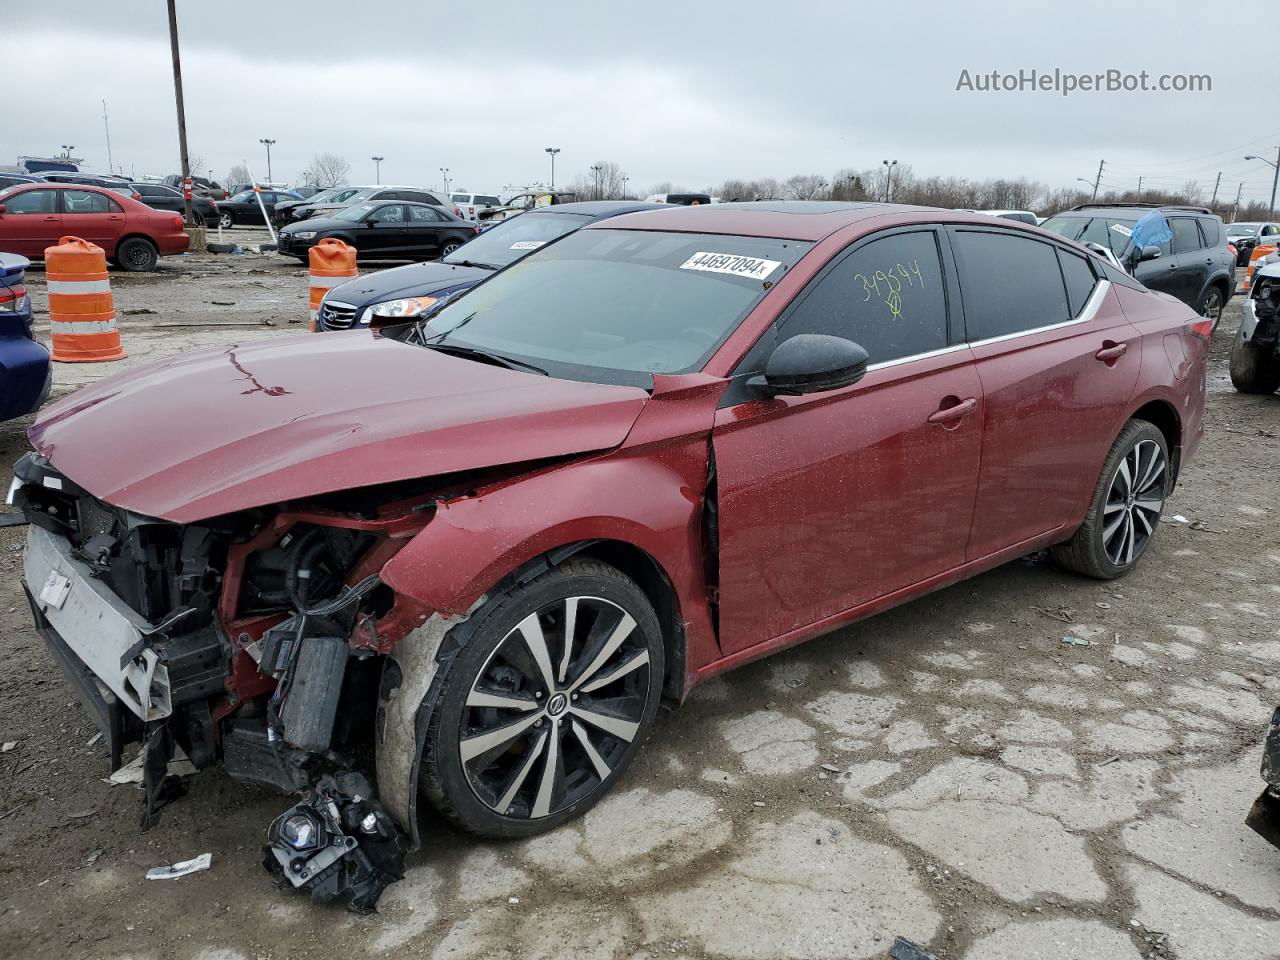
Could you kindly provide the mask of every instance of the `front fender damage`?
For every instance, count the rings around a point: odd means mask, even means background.
[[[380,687],[376,731],[376,769],[381,800],[391,815],[412,840],[412,850],[422,845],[416,816],[421,758],[429,716],[426,702],[429,691],[439,671],[439,654],[450,629],[468,619],[488,598],[482,595],[465,614],[450,616],[434,613],[420,626],[404,637],[386,657]]]

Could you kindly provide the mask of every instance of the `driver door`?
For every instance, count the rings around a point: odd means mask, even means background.
[[[742,363],[716,417],[712,436],[718,495],[721,644],[725,653],[735,652],[806,627],[962,565],[976,497],[984,401],[971,354],[947,308],[959,298],[943,237],[933,228],[912,227],[876,234],[841,253],[807,286]],[[800,333],[829,333],[861,343],[872,360],[865,378],[849,387],[801,396],[763,396],[746,386],[746,379],[760,371],[776,343]]]

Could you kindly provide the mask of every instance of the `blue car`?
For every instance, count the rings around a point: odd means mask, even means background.
[[[51,386],[51,364],[49,350],[33,337],[31,303],[25,287],[25,270],[31,265],[25,257],[0,252],[0,420],[7,420],[22,416],[35,410],[47,399]]]

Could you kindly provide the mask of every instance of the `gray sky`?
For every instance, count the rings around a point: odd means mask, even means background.
[[[1168,0],[1158,9],[1093,0],[1046,4],[992,0],[866,4],[757,2],[527,3],[503,0],[448,5],[389,0],[379,2],[178,0],[190,145],[220,179],[241,158],[265,179],[263,137],[276,138],[271,164],[276,179],[295,180],[315,152],[334,151],[351,162],[354,182],[373,181],[372,154],[383,154],[382,181],[437,185],[444,165],[455,185],[485,192],[548,178],[547,146],[558,146],[557,181],[568,182],[601,158],[619,163],[639,190],[666,179],[699,189],[725,180],[866,168],[896,158],[922,176],[1021,177],[1064,186],[1094,176],[1100,158],[1107,158],[1103,187],[1177,186],[1194,177],[1210,190],[1219,169],[1229,197],[1243,180],[1246,200],[1270,195],[1272,169],[1243,155],[1275,156],[1280,119],[1274,110],[1257,119],[1258,89],[1222,39],[1206,42],[1205,6],[1188,0]],[[107,99],[115,164],[136,175],[173,173],[179,165],[164,0],[60,0],[19,6],[5,16],[5,72],[27,106],[4,138],[12,154],[47,155],[70,143],[94,170],[107,168],[101,97]],[[957,93],[959,74],[1022,69],[1212,74],[1211,93]]]

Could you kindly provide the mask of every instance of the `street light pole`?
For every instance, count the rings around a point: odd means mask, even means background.
[[[386,158],[382,156],[372,156],[371,158],[375,163],[376,167],[375,180],[379,185],[381,183],[380,176],[380,163]]]
[[[622,191],[623,195],[622,199],[629,199],[628,190],[629,177],[625,176],[621,177],[622,187]]]
[[[1259,160],[1270,165],[1274,168],[1273,179],[1273,185],[1271,193],[1269,208],[1269,217],[1274,220],[1276,213],[1276,207],[1277,185],[1280,184],[1280,146],[1277,149],[1277,160],[1273,162],[1262,157],[1253,155],[1248,155],[1243,159],[1250,160]]]
[[[602,181],[603,167],[599,165],[592,165],[591,169],[595,186],[595,199],[602,199]]]
[[[554,178],[555,158],[558,153],[561,152],[560,148],[550,147],[546,147],[545,152],[550,155],[551,165],[550,190],[554,192]]]
[[[882,160],[883,165],[886,167],[886,179],[885,202],[892,202],[892,179],[894,167],[898,164],[897,160],[890,161],[888,160]]]
[[[268,166],[268,183],[272,182],[273,178],[271,164],[271,146],[278,142],[274,139],[264,138],[258,141],[266,147],[266,154]]]
[[[449,176],[448,178],[449,168],[441,167],[440,170],[443,180],[443,188],[445,193],[449,194]]]

